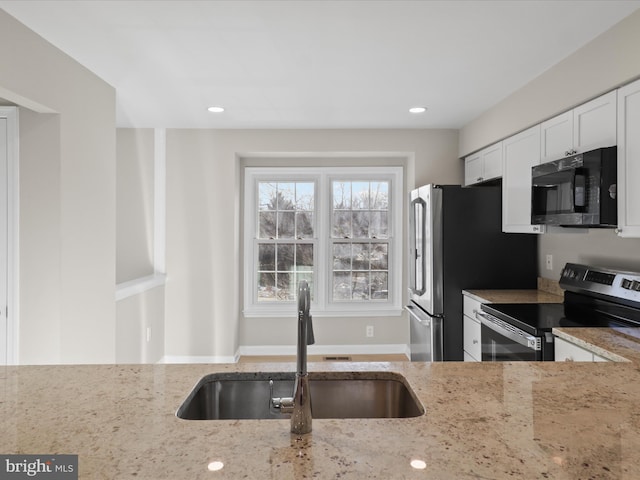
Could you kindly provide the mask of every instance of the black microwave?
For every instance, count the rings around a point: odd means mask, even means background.
[[[572,227],[617,227],[617,202],[616,198],[617,178],[617,148],[612,146],[578,154],[532,167],[531,212],[531,223]]]

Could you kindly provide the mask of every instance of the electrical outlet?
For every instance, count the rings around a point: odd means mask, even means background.
[[[549,270],[553,270],[553,257],[551,254],[547,254],[546,257],[546,269]]]
[[[370,326],[366,326],[366,337],[374,337],[374,326],[368,325]]]

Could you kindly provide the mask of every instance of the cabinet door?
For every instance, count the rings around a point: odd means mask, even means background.
[[[509,233],[544,233],[544,225],[531,225],[531,167],[540,163],[540,124],[503,141],[503,146],[502,215],[502,231]]]
[[[618,181],[617,187],[618,197],[618,223],[619,227],[618,234],[623,237],[640,237],[640,180],[640,123],[640,80],[619,89],[618,94],[618,151],[618,163],[617,167]]]
[[[463,349],[473,360],[470,361],[480,361],[482,356],[481,349],[481,324],[476,320],[465,315],[463,318]]]
[[[573,138],[574,122],[573,111],[568,111],[544,122],[540,126],[541,130],[540,137],[540,151],[541,163],[543,163],[565,157],[573,148]]]
[[[586,103],[574,109],[574,123],[573,148],[578,152],[583,152],[602,147],[616,146],[617,134],[616,130],[617,92],[613,91]]]
[[[585,349],[563,339],[556,337],[555,340],[555,361],[576,361],[593,362],[593,353]]]
[[[483,161],[479,151],[478,153],[465,157],[465,187],[482,181],[483,169]]]
[[[484,165],[483,177],[483,181],[494,179],[502,176],[503,160],[503,148],[502,141],[493,145],[482,150],[481,153]]]
[[[465,186],[467,186],[498,178],[502,175],[502,142],[498,142],[476,153],[465,158]]]

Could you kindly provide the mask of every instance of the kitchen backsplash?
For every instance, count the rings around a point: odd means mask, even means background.
[[[559,281],[554,280],[541,277],[538,277],[537,282],[537,286],[538,290],[557,295],[562,296],[564,295],[564,291],[559,285]]]

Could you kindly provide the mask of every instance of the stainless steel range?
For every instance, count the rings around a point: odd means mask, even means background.
[[[640,328],[640,272],[628,272],[604,268],[567,263],[561,274],[560,285],[565,291],[563,304],[483,304],[477,315],[482,324],[481,331],[482,361],[554,361],[554,342],[552,331],[553,327],[609,327],[628,333]]]

